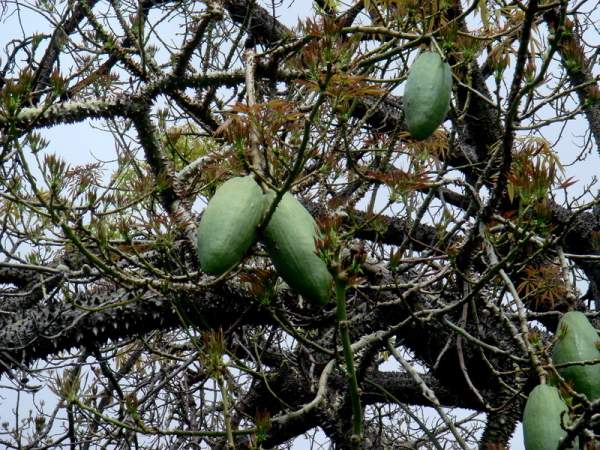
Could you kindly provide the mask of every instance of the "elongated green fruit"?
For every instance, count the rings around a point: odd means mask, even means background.
[[[279,274],[287,283],[291,287],[301,294],[306,299],[323,305],[330,300],[333,279],[324,261],[320,259],[316,253],[315,239],[319,235],[316,223],[308,211],[291,194],[286,193],[282,198],[264,231],[264,242],[273,263]],[[272,194],[267,194],[269,205],[273,197]]]
[[[525,446],[526,450],[556,450],[558,446],[559,441],[566,435],[566,431],[561,427],[561,414],[563,415],[562,424],[568,424],[568,409],[565,403],[561,399],[557,388],[543,384],[535,387],[530,393],[525,406],[523,417],[523,429]]]
[[[572,311],[563,315],[558,325],[557,334],[558,339],[554,347],[552,358],[554,365],[581,361],[600,360],[600,352],[596,346],[600,339],[596,331],[584,314],[577,311]],[[590,401],[600,398],[600,361],[596,364],[578,365],[558,369],[561,376],[572,383],[574,389],[578,392],[587,396]]]
[[[264,196],[261,189],[251,176],[232,178],[221,185],[209,202],[203,214],[198,227],[197,236],[197,252],[201,268],[204,272],[214,275],[221,275],[229,269],[239,263],[246,252],[256,239],[256,229],[260,222],[264,207]]]
[[[425,52],[417,57],[410,69],[404,93],[403,102],[406,120],[409,131],[414,138],[422,140],[430,136],[443,121],[448,110],[452,87],[452,77],[449,65],[443,61],[437,53]]]

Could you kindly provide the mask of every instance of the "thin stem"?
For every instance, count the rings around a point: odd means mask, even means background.
[[[231,450],[235,449],[235,442],[233,436],[231,417],[227,386],[226,388],[225,383],[221,373],[217,378],[222,398],[223,411],[224,415],[225,422],[225,426],[227,437],[227,447]]]
[[[346,283],[337,277],[336,283],[337,317],[340,337],[342,342],[347,374],[349,381],[350,396],[352,409],[352,427],[353,433],[351,439],[352,449],[360,449],[362,438],[362,412],[359,394],[359,389],[354,366],[354,358],[348,328],[348,324],[346,306]]]
[[[255,81],[256,55],[253,49],[247,49],[244,54],[246,65],[245,75],[246,87],[246,94],[249,111],[248,115],[250,127],[250,158],[253,171],[257,171],[261,176],[265,176],[266,162],[266,158],[263,158],[260,152],[260,140],[257,122],[259,119],[256,108],[256,90]]]

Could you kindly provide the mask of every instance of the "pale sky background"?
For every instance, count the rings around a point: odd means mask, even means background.
[[[59,154],[73,165],[77,165],[95,161],[96,159],[107,160],[113,159],[115,155],[114,143],[110,134],[96,129],[89,123],[82,123],[51,128],[43,131],[43,136],[51,142],[47,151]],[[583,118],[579,117],[576,121],[569,122],[563,133],[563,137],[556,149],[563,163],[569,164],[576,155],[585,135],[587,126]],[[579,182],[569,190],[579,195],[598,173],[598,156],[594,146],[592,153],[585,162],[566,166],[566,177],[573,177]],[[280,20],[289,25],[293,26],[297,24],[299,16],[311,16],[310,2],[303,0],[297,0],[288,8],[290,2],[285,0],[285,5],[279,8]],[[0,381],[0,422],[13,419],[12,411],[16,404],[16,391],[6,388],[9,384],[4,377]],[[14,14],[0,22],[0,49],[4,49],[9,40],[21,34],[18,16]],[[21,3],[20,12],[22,25],[27,36],[33,31],[48,32],[47,23],[40,20],[39,16],[31,13]],[[26,414],[33,404],[30,397],[22,395],[20,407],[21,414]],[[511,449],[523,449],[520,425],[511,443]],[[36,400],[47,399],[46,411],[52,406],[48,403],[56,397],[43,392],[36,396]],[[298,442],[296,449],[309,449],[308,442]],[[592,36],[591,42],[599,42],[598,36]],[[12,2],[8,7],[14,9]]]

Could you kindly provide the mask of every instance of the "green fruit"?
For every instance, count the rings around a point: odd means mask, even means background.
[[[430,136],[444,120],[449,107],[449,103],[452,89],[452,75],[449,65],[443,61],[437,53],[425,52],[417,57],[410,69],[404,93],[403,102],[406,120],[409,131],[414,138],[422,140]]]
[[[526,450],[556,450],[558,446],[559,441],[566,435],[566,431],[561,427],[561,423],[568,424],[568,409],[565,403],[561,399],[557,388],[544,384],[535,387],[530,393],[525,406],[523,417],[523,430],[525,446]]]
[[[316,253],[315,240],[319,235],[316,223],[308,211],[290,193],[285,193],[278,205],[264,231],[264,242],[268,252],[280,276],[285,280],[287,284],[298,292],[306,299],[321,304],[327,303],[330,298],[333,279],[325,263]],[[272,198],[272,193],[266,195]],[[271,205],[271,200],[266,202]]]
[[[251,176],[233,178],[222,184],[208,203],[200,221],[197,234],[197,252],[201,268],[204,272],[214,275],[221,275],[240,262],[246,252],[256,239],[256,229],[260,222],[264,206],[264,196],[261,189]]]
[[[577,392],[586,395],[590,402],[600,397],[600,352],[596,346],[599,339],[597,332],[583,313],[576,311],[572,311],[563,315],[559,323],[557,331],[557,341],[553,350],[552,360],[555,365],[573,362],[593,360],[599,360],[599,364],[572,366],[558,369],[559,374],[571,383]]]

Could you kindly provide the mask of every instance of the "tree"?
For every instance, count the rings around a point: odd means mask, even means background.
[[[550,362],[559,318],[569,309],[596,317],[600,295],[600,208],[590,185],[576,196],[562,148],[571,147],[570,161],[595,163],[600,149],[600,92],[597,87],[594,2],[549,2],[366,0],[349,3],[315,0],[313,14],[293,29],[277,19],[289,2],[238,0],[106,2],[3,2],[2,18],[14,18],[22,6],[38,15],[52,32],[14,35],[3,51],[0,85],[2,305],[0,309],[1,373],[22,394],[51,389],[57,405],[10,418],[5,410],[1,443],[7,448],[290,448],[295,438],[320,429],[333,448],[506,448],[520,419],[529,391],[542,382],[556,382],[571,401],[574,425],[568,436],[593,443],[599,405],[579,398]],[[259,238],[239,265],[220,278],[203,274],[196,257],[196,228],[207,201],[224,180],[251,173],[264,189],[294,193],[319,223],[318,253],[337,282],[330,302],[323,306],[302,298],[281,280]],[[425,49],[440,53],[453,69],[452,103],[443,125],[421,142],[405,130],[402,88],[414,58]],[[46,148],[45,129],[92,121],[114,137],[114,156],[75,166]],[[569,126],[583,123],[587,132],[573,144]]]

